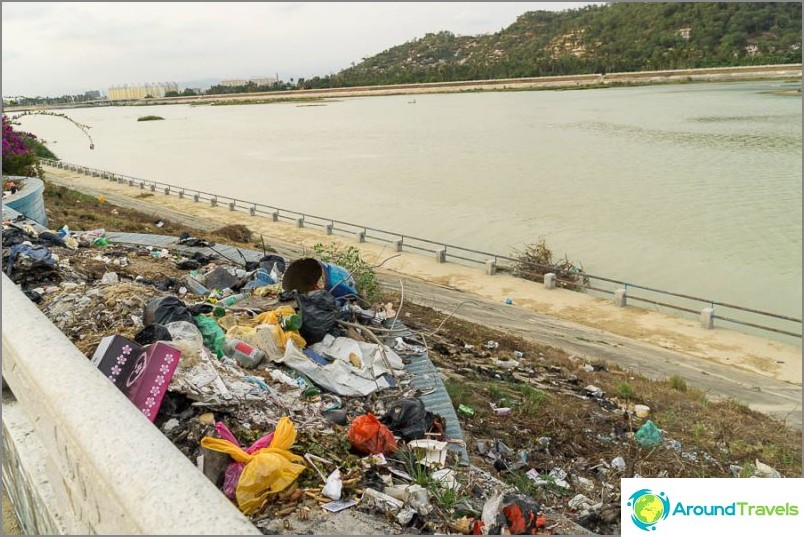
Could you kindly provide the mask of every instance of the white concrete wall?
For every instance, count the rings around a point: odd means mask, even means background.
[[[3,402],[3,479],[9,484],[12,497],[26,497],[28,516],[39,520],[40,531],[73,534],[261,534],[187,458],[110,383],[3,273],[2,280],[2,374],[16,399]]]

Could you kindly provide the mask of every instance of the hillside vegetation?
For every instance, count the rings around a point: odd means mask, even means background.
[[[384,51],[334,75],[299,81],[300,86],[307,88],[432,82],[634,71],[755,65],[801,62],[801,3],[615,3],[559,12],[537,11],[524,13],[510,26],[490,35],[457,36],[448,31],[431,34]]]

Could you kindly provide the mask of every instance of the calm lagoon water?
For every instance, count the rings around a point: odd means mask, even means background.
[[[799,317],[802,307],[802,104],[800,96],[779,96],[768,92],[801,86],[782,82],[699,84],[584,90],[430,95],[402,96],[351,98],[309,107],[291,103],[263,105],[118,107],[70,110],[67,115],[90,126],[96,148],[90,152],[87,139],[66,121],[42,116],[21,118],[23,126],[48,141],[62,160],[151,180],[160,181],[503,254],[544,237],[557,255],[581,262],[589,273]],[[138,117],[149,114],[163,115],[166,121],[136,122]]]

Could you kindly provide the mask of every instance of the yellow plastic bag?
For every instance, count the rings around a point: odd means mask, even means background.
[[[227,329],[226,335],[227,339],[237,339],[244,340],[250,336],[256,335],[256,329],[252,327],[239,325],[235,325]]]
[[[296,346],[302,349],[306,347],[306,342],[302,336],[296,331],[285,331],[280,326],[281,317],[287,317],[296,313],[292,306],[282,306],[274,310],[262,313],[254,318],[255,322],[258,323],[258,328],[262,330],[269,330],[277,346],[284,352],[287,341],[292,340]]]
[[[291,306],[282,306],[274,310],[268,311],[256,316],[255,321],[259,324],[266,324],[279,325],[281,317],[287,317],[296,314],[295,309]]]
[[[202,439],[201,445],[208,449],[229,454],[236,461],[246,463],[237,485],[236,496],[238,506],[244,514],[249,515],[260,509],[269,495],[280,492],[292,484],[305,468],[303,458],[288,451],[296,440],[296,428],[288,417],[283,417],[277,425],[272,442],[268,447],[249,454],[228,440],[206,437]]]

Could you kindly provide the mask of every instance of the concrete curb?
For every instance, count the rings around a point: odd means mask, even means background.
[[[40,490],[27,496],[35,501],[52,503],[35,508],[40,512],[50,513],[54,526],[40,528],[49,533],[54,530],[70,534],[261,534],[186,457],[181,454],[72,344],[4,274],[2,280],[2,309],[5,314],[2,335],[2,373],[33,431],[43,451],[46,480],[52,488],[52,496]],[[16,442],[26,422],[5,417],[3,421],[4,430],[15,429],[4,435],[4,478],[7,482],[25,477],[7,475],[5,459],[14,454],[6,452],[6,441]],[[14,447],[19,455],[28,448],[24,443],[15,443]],[[42,483],[28,481],[35,490]],[[21,521],[29,527],[34,521]]]

